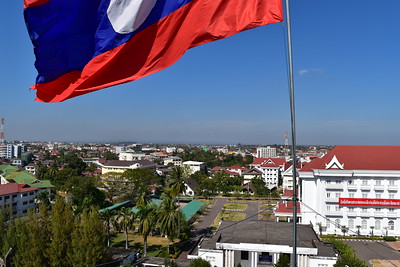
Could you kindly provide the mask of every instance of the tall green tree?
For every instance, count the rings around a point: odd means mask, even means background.
[[[137,213],[137,219],[139,220],[138,229],[138,233],[143,236],[144,248],[144,256],[148,255],[147,254],[147,238],[151,232],[155,228],[157,220],[156,212],[156,208],[157,209],[155,205],[147,205],[145,206],[138,206],[139,211]]]
[[[119,210],[117,217],[115,226],[116,226],[118,231],[123,231],[125,234],[125,248],[128,249],[128,243],[129,245],[128,238],[128,234],[129,230],[134,230],[135,215],[131,210],[130,208],[124,207]]]
[[[56,197],[55,203],[52,207],[51,216],[51,241],[49,247],[47,251],[47,256],[49,260],[50,265],[54,267],[67,267],[71,265],[65,259],[66,255],[70,255],[72,248],[71,240],[71,236],[74,226],[74,215],[72,209],[69,204],[66,203],[62,197]]]
[[[102,222],[100,216],[96,210],[92,208],[91,210],[85,210],[81,215],[76,217],[75,226],[72,235],[72,249],[69,258],[74,266],[82,266],[89,267],[101,263],[104,257],[106,251],[106,247],[104,246],[105,240],[105,235],[104,235]]]
[[[184,218],[182,212],[178,210],[178,206],[175,201],[171,196],[164,194],[162,197],[163,202],[161,204],[159,208],[158,217],[158,222],[160,229],[162,233],[168,236],[168,242],[172,241],[177,235],[177,230],[179,227],[180,223]],[[168,254],[169,252],[169,242],[168,244]]]
[[[111,238],[110,232],[113,219],[115,217],[116,213],[112,210],[107,209],[100,213],[100,216],[103,221],[105,225],[106,231],[107,247],[111,246],[110,245],[110,236]]]

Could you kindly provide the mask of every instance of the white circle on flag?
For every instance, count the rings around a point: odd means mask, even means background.
[[[121,34],[125,34],[130,33],[134,31],[139,28],[148,16],[158,0],[111,0],[109,6],[107,10],[107,15],[110,21],[112,26],[115,31]]]

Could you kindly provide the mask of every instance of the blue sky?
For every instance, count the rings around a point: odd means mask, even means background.
[[[171,143],[230,144],[284,144],[284,131],[290,131],[289,101],[285,47],[285,33],[282,23],[269,25],[238,34],[232,37],[189,50],[176,64],[162,71],[134,82],[102,90],[59,103],[46,104],[34,101],[35,92],[28,89],[34,82],[36,75],[33,51],[24,23],[22,1],[13,0],[4,2],[0,11],[1,39],[0,48],[0,116],[6,119],[5,132],[6,140],[24,140],[102,142],[126,141]],[[400,145],[400,106],[399,102],[400,52],[400,2],[395,0],[373,1],[336,1],[304,0],[291,2],[293,50],[294,56],[297,144],[306,144]]]

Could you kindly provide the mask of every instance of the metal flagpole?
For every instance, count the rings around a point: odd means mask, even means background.
[[[286,0],[286,11],[287,31],[288,53],[288,60],[289,78],[290,100],[291,124],[292,154],[293,193],[293,250],[291,260],[291,267],[297,267],[297,205],[298,201],[297,196],[297,184],[296,177],[297,179],[296,160],[296,139],[295,116],[294,89],[293,66],[292,54],[291,35],[290,12],[289,4],[289,0]]]

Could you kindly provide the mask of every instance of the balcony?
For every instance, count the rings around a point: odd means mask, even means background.
[[[357,190],[357,185],[353,184],[348,184],[347,187],[348,190]]]
[[[343,212],[341,211],[327,211],[326,214],[328,216],[342,216],[343,214]]]
[[[371,190],[371,186],[369,185],[361,185],[360,189],[363,191],[370,191]]]
[[[388,187],[388,191],[398,191],[398,186],[396,185],[389,185]]]
[[[326,189],[338,189],[343,190],[343,184],[339,183],[341,184],[332,183],[330,184],[326,184]]]
[[[327,197],[325,201],[325,202],[338,203],[339,198],[338,200],[338,198],[328,197]]]
[[[361,217],[370,217],[371,215],[371,213],[367,211],[361,211],[360,214]]]
[[[355,211],[348,211],[347,214],[348,217],[357,217],[357,212]]]
[[[382,185],[374,185],[374,190],[377,191],[384,191],[384,186]]]

